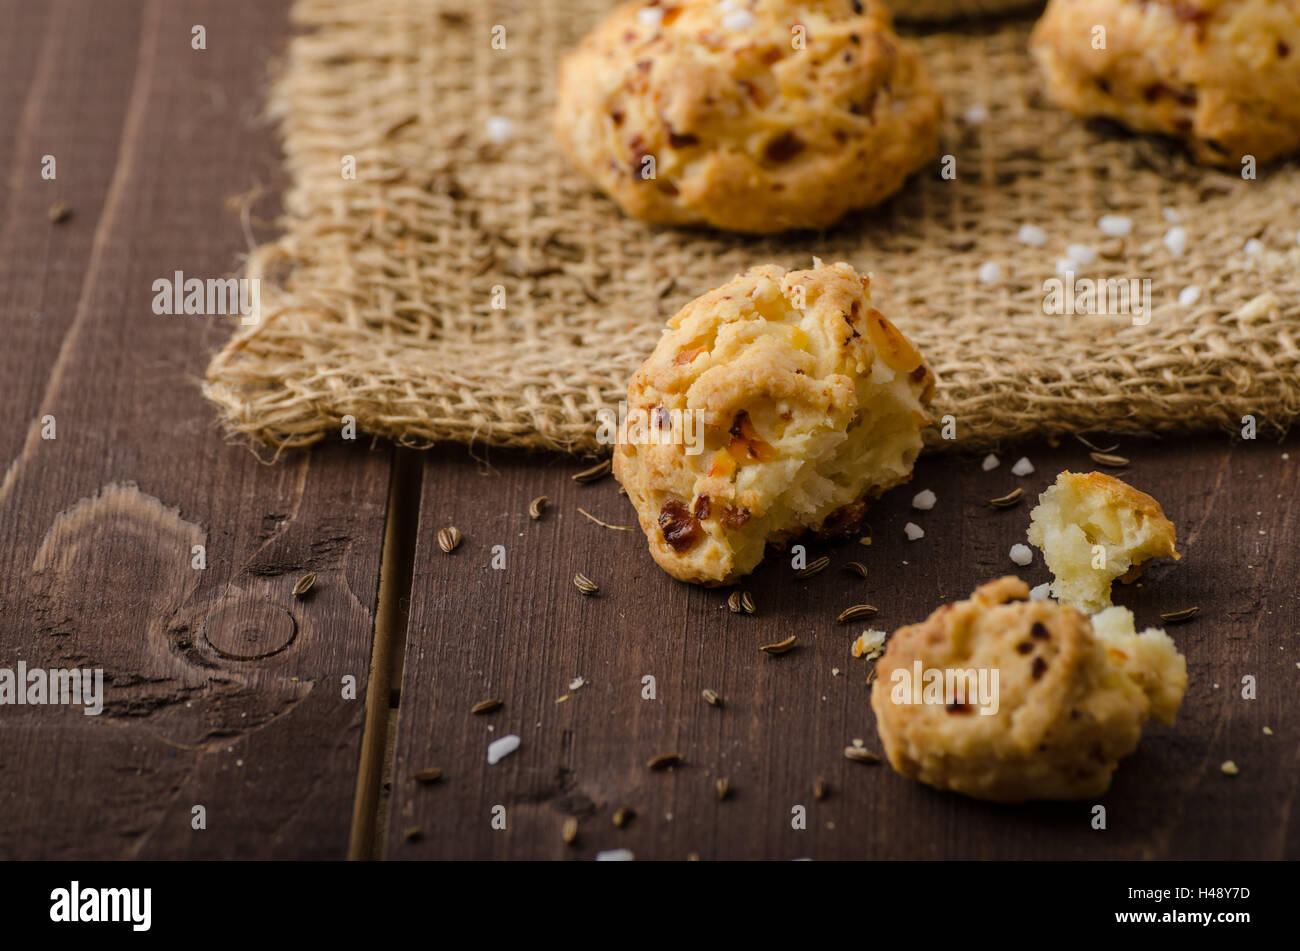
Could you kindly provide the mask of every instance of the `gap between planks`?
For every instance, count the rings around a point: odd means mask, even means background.
[[[385,784],[391,783],[396,735],[397,699],[402,677],[423,476],[424,456],[415,450],[395,446],[388,495],[369,681],[366,696],[366,711],[348,853],[349,860],[372,860],[381,858],[386,825],[387,796],[383,792]]]

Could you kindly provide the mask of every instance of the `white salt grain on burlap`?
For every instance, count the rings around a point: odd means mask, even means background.
[[[1041,228],[1037,226],[1029,224],[1021,225],[1018,234],[1018,240],[1022,243],[1029,246],[1040,247],[1046,244],[1048,239],[1047,233]]]
[[[1182,289],[1179,295],[1178,301],[1181,306],[1188,307],[1192,306],[1200,299],[1201,293],[1201,289],[1195,285],[1190,285]]]
[[[995,262],[990,261],[982,264],[978,271],[978,280],[984,284],[997,284],[1001,279],[1002,274],[1000,266]]]
[[[1072,244],[1066,247],[1066,254],[1069,259],[1081,267],[1089,266],[1095,262],[1097,255],[1096,251],[1087,245],[1079,244]]]
[[[1185,229],[1181,226],[1175,226],[1166,233],[1163,240],[1165,246],[1170,253],[1176,257],[1180,257],[1185,253],[1187,246],[1187,234]]]
[[[1126,237],[1132,232],[1132,220],[1126,216],[1120,215],[1104,215],[1098,221],[1098,228],[1108,236],[1118,238]]]

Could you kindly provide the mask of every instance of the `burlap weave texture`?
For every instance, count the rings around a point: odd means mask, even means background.
[[[289,175],[282,237],[252,254],[246,274],[262,279],[262,322],[238,331],[210,363],[205,390],[230,430],[271,446],[302,446],[335,434],[348,414],[362,430],[415,446],[446,440],[573,451],[596,450],[597,410],[617,405],[629,378],[678,306],[754,263],[807,267],[814,255],[872,273],[875,304],[915,341],[938,374],[935,414],[955,417],[957,445],[975,448],[1013,437],[1099,430],[1140,434],[1234,427],[1249,413],[1266,429],[1284,427],[1300,414],[1300,171],[1295,162],[1260,171],[1257,181],[1197,167],[1162,142],[1101,129],[1052,108],[1025,48],[1031,20],[1007,20],[915,36],[947,102],[943,151],[956,176],[945,179],[940,155],[885,206],[851,216],[831,231],[760,239],[707,231],[653,228],[628,219],[570,171],[551,140],[555,61],[609,5],[599,0],[491,2],[412,0],[297,0],[292,15],[302,27],[273,86],[269,105],[281,123]],[[1153,310],[1146,325],[1116,317],[1044,314],[1044,286],[1072,243],[1099,252],[1077,277],[1150,279]],[[1102,214],[1127,215],[1135,224],[1128,238],[1108,238],[1096,226]],[[1169,215],[1187,230],[1187,251],[1176,257],[1165,244]],[[1017,239],[1025,223],[1044,229],[1049,241],[1037,248]],[[1180,291],[1200,288],[1196,302],[1179,304]],[[493,49],[494,27],[504,27],[505,49]],[[993,281],[978,278],[988,261],[998,266]]]

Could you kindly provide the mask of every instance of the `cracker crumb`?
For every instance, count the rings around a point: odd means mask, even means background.
[[[1231,760],[1226,760],[1220,767],[1221,771],[1226,775],[1231,776],[1235,776],[1239,774],[1239,767]]]
[[[1262,733],[1267,736],[1271,736],[1274,735],[1274,732],[1269,726],[1265,725],[1262,729]]]

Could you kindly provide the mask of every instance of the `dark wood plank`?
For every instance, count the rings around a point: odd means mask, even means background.
[[[1183,561],[1161,565],[1118,596],[1148,625],[1163,612],[1200,604],[1198,619],[1170,630],[1189,660],[1190,688],[1176,726],[1151,726],[1105,798],[1110,827],[1092,831],[1089,803],[997,807],[933,791],[878,767],[848,763],[841,751],[855,737],[878,749],[863,663],[849,656],[851,638],[864,627],[836,624],[841,608],[865,600],[882,609],[873,625],[894,630],[1000,574],[1016,573],[1008,548],[1025,537],[1029,505],[999,512],[983,502],[1020,484],[1033,498],[1064,468],[1093,469],[1083,445],[1035,446],[1001,453],[1002,467],[985,474],[977,457],[949,454],[923,457],[912,486],[889,494],[871,513],[872,546],[852,542],[825,549],[836,566],[857,559],[869,566],[865,582],[834,568],[807,582],[794,581],[788,562],[770,558],[748,582],[760,609],[754,618],[728,613],[725,590],[708,591],[673,582],[651,562],[640,534],[604,530],[576,513],[579,505],[609,522],[633,525],[633,514],[611,479],[590,487],[570,482],[576,464],[490,452],[490,470],[456,448],[432,454],[426,468],[387,842],[392,858],[589,858],[599,850],[626,846],[639,858],[1026,858],[1296,858],[1300,845],[1290,814],[1296,795],[1300,713],[1290,698],[1300,678],[1297,622],[1297,463],[1277,445],[1208,437],[1162,442],[1125,441],[1129,481],[1159,498],[1178,528]],[[522,737],[520,750],[494,767],[484,761],[489,741],[508,732]],[[435,532],[449,523],[461,528],[466,540],[451,556],[437,550]],[[665,750],[682,753],[686,764],[666,774],[647,771],[646,759]],[[801,647],[786,656],[768,657],[756,647],[798,633]],[[582,598],[569,580],[580,569],[602,586],[597,598]],[[532,522],[525,511],[531,498],[544,493],[554,502],[544,521]],[[444,769],[441,783],[421,787],[407,775],[430,764]],[[910,510],[912,494],[932,488],[940,501],[930,513]],[[579,842],[566,848],[560,830],[567,814],[581,816]],[[489,695],[506,701],[497,713],[471,717],[470,706]],[[625,830],[612,827],[610,814],[624,804],[640,814]],[[1008,470],[1025,453],[1038,469],[1021,480]],[[1241,699],[1241,677],[1250,674],[1259,682],[1258,700]],[[1035,585],[1049,577],[1040,559],[1020,574]],[[715,710],[700,699],[706,686],[722,693],[726,706]],[[728,776],[734,796],[717,803],[713,781]],[[505,545],[507,569],[490,568],[492,545]],[[808,809],[807,831],[790,827],[796,804]],[[905,541],[906,521],[924,526],[925,539]],[[641,698],[646,674],[657,679],[657,700]],[[820,775],[832,794],[816,803],[811,791]],[[497,804],[506,807],[507,830],[490,825]],[[1218,769],[1230,757],[1242,768],[1235,779]],[[567,685],[577,675],[590,682],[576,691]]]
[[[51,3],[58,61],[41,83],[28,83],[29,135],[18,137],[12,160],[21,173],[4,226],[0,273],[7,342],[0,394],[9,413],[0,469],[0,666],[103,668],[107,685],[104,714],[84,717],[80,707],[0,707],[0,857],[343,857],[347,852],[364,717],[390,458],[388,449],[335,445],[270,466],[223,440],[197,385],[210,352],[232,327],[219,318],[155,316],[152,282],[177,270],[205,279],[232,275],[247,242],[227,199],[272,181],[278,161],[272,131],[257,116],[268,61],[287,35],[286,3],[207,0],[183,3]],[[39,155],[60,151],[59,189],[74,207],[73,219],[54,229],[46,218],[51,189],[39,179]],[[316,570],[316,588],[302,601],[290,594],[296,579]],[[193,24],[207,26],[207,50],[190,48]],[[57,419],[57,439],[41,439],[40,417]],[[191,828],[195,805],[206,808],[206,830]],[[191,564],[195,544],[206,546],[206,569]],[[356,677],[355,700],[343,696],[344,677]]]

